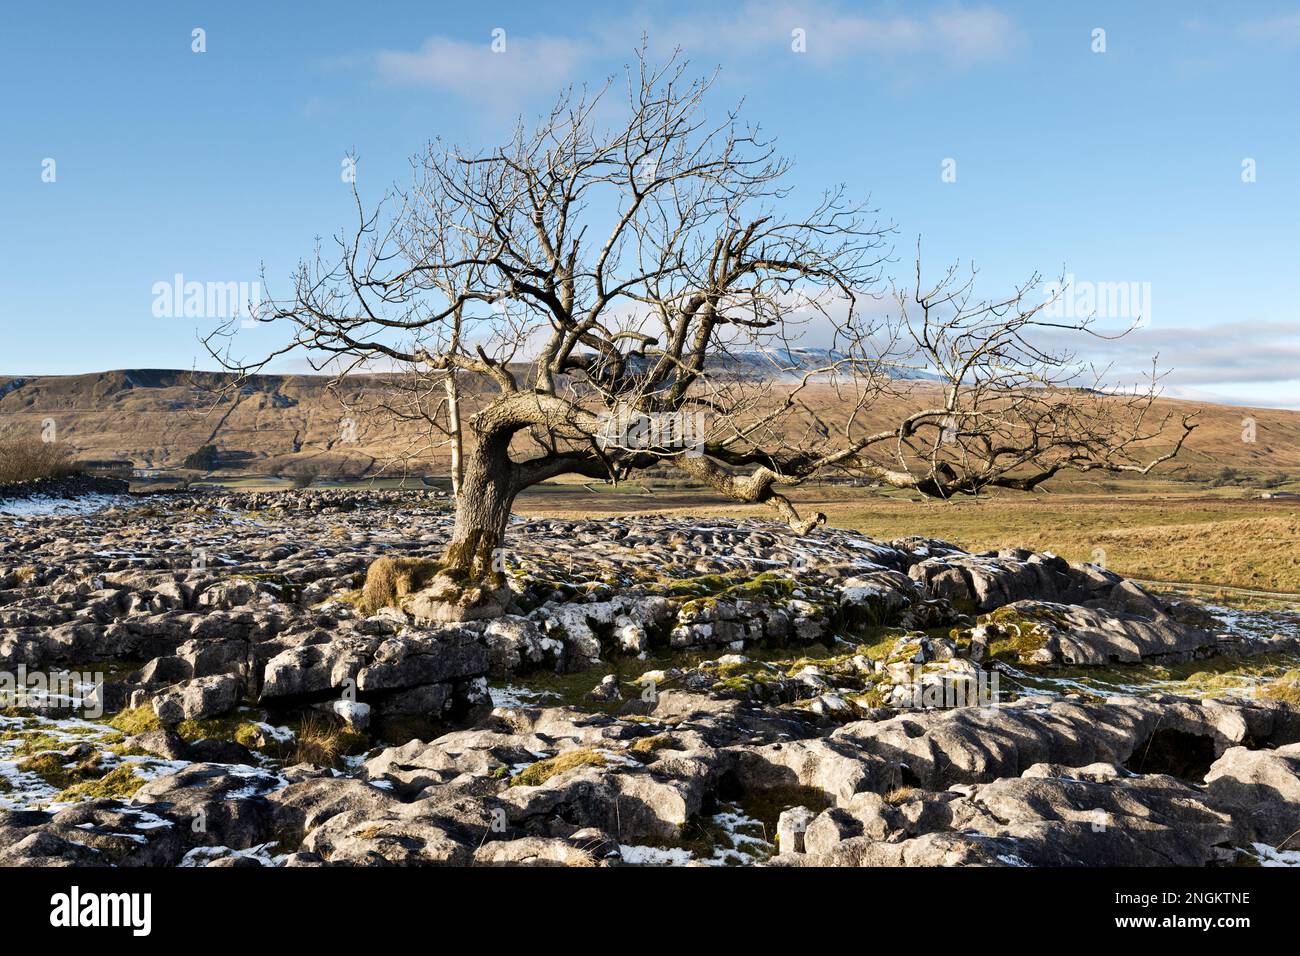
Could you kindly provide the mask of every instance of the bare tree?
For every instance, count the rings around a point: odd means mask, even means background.
[[[530,486],[568,472],[611,482],[666,461],[737,501],[769,504],[796,530],[806,533],[825,519],[801,516],[780,489],[840,470],[940,497],[998,487],[1031,489],[1061,469],[1148,470],[1135,454],[1164,427],[1147,421],[1153,389],[1118,401],[1078,387],[1071,354],[1034,345],[1034,330],[1087,330],[1088,322],[1051,323],[1031,298],[1037,278],[1005,300],[978,302],[953,270],[934,288],[899,297],[899,314],[881,312],[890,228],[836,187],[802,205],[787,183],[789,163],[733,110],[711,121],[704,105],[714,77],[691,78],[678,58],[656,69],[642,58],[626,74],[626,100],[616,105],[613,81],[594,93],[570,90],[532,129],[520,125],[503,148],[469,155],[435,142],[413,161],[414,180],[368,212],[354,189],[358,226],[295,271],[293,295],[265,305],[257,318],[294,329],[286,346],[251,363],[231,356],[231,328],[215,330],[207,344],[228,366],[250,374],[293,348],[341,378],[361,370],[403,368],[413,383],[396,403],[460,450],[462,417],[467,431],[453,533],[444,553],[438,587],[461,617],[490,612],[500,579],[495,563],[515,497]],[[924,401],[891,427],[868,427],[885,398]],[[807,331],[816,329],[830,344],[813,365],[795,356]],[[811,394],[833,389],[835,416],[816,410]],[[907,379],[910,369],[940,378],[920,385]],[[754,355],[770,366],[754,373]]]

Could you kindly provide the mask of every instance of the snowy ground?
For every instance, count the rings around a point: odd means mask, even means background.
[[[122,507],[129,506],[138,500],[126,495],[112,495],[95,494],[72,498],[54,498],[46,496],[33,496],[28,498],[0,499],[0,515],[4,515],[22,518],[34,518],[61,515],[88,515],[113,507]]]

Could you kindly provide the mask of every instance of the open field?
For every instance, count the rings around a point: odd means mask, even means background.
[[[1052,551],[1072,561],[1099,561],[1125,575],[1155,581],[1182,582],[1300,594],[1300,501],[1265,501],[1205,493],[1150,495],[1072,494],[990,498],[957,502],[921,502],[849,488],[828,491],[804,490],[792,496],[802,508],[825,512],[830,524],[887,539],[919,534],[950,540],[972,550],[1013,547]],[[771,516],[767,508],[731,505],[715,498],[684,493],[651,497],[600,495],[580,489],[551,487],[520,498],[516,509],[526,514],[577,517],[599,512],[650,511],[684,515]]]

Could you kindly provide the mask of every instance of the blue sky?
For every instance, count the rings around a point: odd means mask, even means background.
[[[1097,356],[1136,368],[1155,351],[1173,368],[1171,392],[1300,408],[1300,228],[1300,3],[991,3],[507,4],[351,3],[76,3],[14,7],[0,36],[0,374],[56,374],[129,367],[213,367],[196,336],[209,322],[154,316],[154,284],[182,273],[191,282],[255,281],[264,262],[275,294],[297,259],[350,221],[340,162],[354,148],[363,197],[408,177],[408,157],[435,135],[475,148],[502,140],[516,115],[540,111],[564,82],[599,82],[629,59],[644,31],[660,52],[681,44],[699,69],[723,68],[714,99],[719,108],[737,99],[796,163],[792,181],[807,193],[841,181],[898,225],[898,273],[906,276],[918,234],[930,269],[960,257],[981,267],[981,289],[994,294],[1038,270],[1053,276],[1064,267],[1079,282],[1133,282],[1150,291],[1143,329]],[[489,50],[495,28],[506,30],[506,53]],[[191,51],[194,28],[206,30],[206,53]],[[791,50],[793,30],[805,30],[806,53]],[[956,181],[942,181],[946,159],[955,160]],[[1246,160],[1254,160],[1255,182],[1242,182]],[[1097,28],[1105,29],[1105,52],[1094,52]],[[273,329],[242,332],[275,343]],[[54,182],[42,181],[47,159],[54,159]]]

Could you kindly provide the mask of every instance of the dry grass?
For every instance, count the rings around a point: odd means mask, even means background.
[[[1262,688],[1259,692],[1259,696],[1283,701],[1294,706],[1300,707],[1300,670],[1291,670]]]
[[[317,766],[334,767],[341,763],[344,756],[356,753],[365,747],[366,737],[341,721],[313,713],[307,713],[296,730],[296,748],[291,762],[312,764]]]
[[[36,438],[27,438],[8,435],[0,437],[0,484],[5,484],[43,479],[60,478],[74,474],[76,470],[71,461],[71,450],[67,445],[56,442],[46,442]]]
[[[674,744],[673,738],[663,734],[635,739],[628,749],[632,752],[645,755],[652,754],[659,750],[673,748]]]
[[[370,565],[362,591],[359,607],[365,613],[373,613],[384,607],[397,606],[401,598],[416,592],[435,576],[440,566],[436,561],[420,558],[403,558],[381,557]]]
[[[540,786],[552,777],[572,769],[585,766],[603,766],[606,762],[605,758],[599,753],[589,748],[579,748],[545,759],[531,765],[512,778],[510,782],[510,786]]]
[[[1300,505],[1294,502],[1250,500],[1237,495],[1169,494],[1132,483],[1127,494],[1003,495],[975,501],[923,503],[856,490],[803,489],[792,496],[802,509],[826,512],[830,526],[849,528],[886,540],[915,534],[949,540],[973,551],[1013,547],[1052,551],[1075,563],[1100,560],[1117,573],[1142,579],[1300,593]],[[578,518],[602,512],[617,513],[645,510],[686,516],[773,517],[771,510],[760,506],[741,506],[676,496],[673,507],[645,508],[645,500],[617,502],[608,507],[593,495],[574,494],[521,499],[518,510],[537,515]]]
[[[1225,501],[1199,498],[1119,501],[1069,495],[1019,501],[998,500],[979,504],[908,504],[891,502],[879,507],[826,507],[830,523],[885,538],[921,534],[954,541],[971,550],[1014,547],[1052,551],[1073,562],[1099,561],[1118,573],[1143,579],[1241,587],[1295,593],[1300,590],[1300,507],[1252,501]]]

